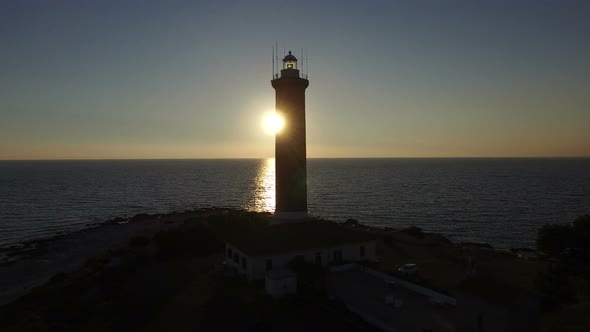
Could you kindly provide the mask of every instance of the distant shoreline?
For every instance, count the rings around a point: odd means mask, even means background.
[[[33,239],[4,246],[0,246],[0,267],[11,264],[24,259],[41,256],[47,253],[51,244],[57,241],[67,240],[74,237],[106,227],[111,226],[142,223],[147,221],[162,220],[173,217],[188,214],[201,213],[207,211],[215,211],[224,210],[254,212],[263,214],[268,212],[247,211],[242,209],[232,208],[210,207],[187,209],[183,211],[174,211],[166,213],[157,213],[153,214],[139,213],[131,217],[124,217],[120,216],[104,221],[90,224],[86,227],[75,231],[53,235],[45,238]],[[442,237],[455,244],[467,244],[482,247],[487,247],[496,250],[493,244],[481,242],[467,241],[453,241],[444,234],[424,230],[430,234]],[[398,230],[398,228],[387,226],[382,227],[365,225],[361,220],[361,224],[368,229],[377,230]],[[522,247],[515,247],[508,250],[534,250],[534,248]]]
[[[590,156],[486,156],[472,157],[450,156],[448,157],[309,157],[306,159],[344,159],[342,160],[353,159],[357,160],[360,159],[427,159],[425,160],[434,159],[590,159]],[[0,162],[17,162],[40,161],[153,161],[172,160],[176,161],[183,160],[253,160],[272,159],[275,157],[261,157],[233,158],[229,157],[225,158],[209,158],[205,157],[203,158],[119,158],[109,159],[95,158],[97,159],[90,158],[86,159],[72,158],[40,159],[0,159]]]

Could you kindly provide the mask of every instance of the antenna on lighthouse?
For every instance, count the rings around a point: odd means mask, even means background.
[[[308,77],[308,56],[307,58],[308,53],[308,49],[305,49],[305,61],[306,65],[305,70],[306,70],[305,74],[306,76],[306,80]]]
[[[275,61],[274,50],[274,46],[273,44],[272,51],[272,79],[274,79],[274,78],[275,72],[274,74],[275,68]]]
[[[301,58],[300,56],[301,62],[301,72],[303,75],[302,75],[305,79],[304,75],[305,72],[304,71],[304,63],[303,52],[303,48],[301,48]]]
[[[278,50],[278,41],[275,41],[275,65],[276,67],[275,76],[276,74],[275,78],[278,78],[279,70]]]

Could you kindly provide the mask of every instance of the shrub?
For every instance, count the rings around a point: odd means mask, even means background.
[[[590,251],[590,215],[584,215],[576,218],[572,224],[548,224],[541,227],[538,232],[536,241],[537,249],[542,251],[551,256],[559,256],[565,249],[570,248],[578,249],[584,252]]]
[[[536,241],[537,249],[551,256],[558,256],[564,249],[572,246],[574,242],[574,231],[571,225],[567,224],[548,224],[541,227],[538,232]]]
[[[590,249],[590,215],[586,214],[578,217],[574,220],[573,224],[573,228],[575,235],[575,247],[580,248]]]
[[[424,238],[424,233],[422,229],[418,227],[414,226],[412,226],[410,227],[405,229],[402,231],[406,233],[409,235],[418,239],[420,239]]]
[[[150,241],[151,240],[144,236],[135,236],[129,240],[129,246],[134,247],[144,247],[149,244]]]
[[[535,288],[543,296],[541,305],[543,311],[550,311],[555,309],[566,303],[570,303],[574,298],[575,293],[573,289],[567,274],[559,270],[551,270],[539,273],[535,280]]]
[[[383,238],[383,242],[386,244],[391,245],[392,243],[392,236],[390,235],[385,235]]]
[[[350,218],[348,219],[344,222],[344,225],[349,226],[357,226],[359,224],[358,220]]]

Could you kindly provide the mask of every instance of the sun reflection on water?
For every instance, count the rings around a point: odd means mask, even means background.
[[[269,158],[261,162],[262,164],[258,171],[255,181],[255,186],[252,191],[252,197],[248,205],[249,210],[260,212],[274,212],[275,208],[275,158]]]

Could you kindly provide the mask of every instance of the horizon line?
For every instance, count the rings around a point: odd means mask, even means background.
[[[589,159],[590,155],[586,156],[453,156],[443,157],[439,156],[427,157],[428,156],[420,157],[415,156],[409,157],[335,157],[309,157],[305,159]],[[191,157],[189,158],[65,158],[43,159],[0,159],[0,162],[15,161],[135,161],[177,160],[250,160],[273,159],[275,157],[207,157],[195,158]]]

